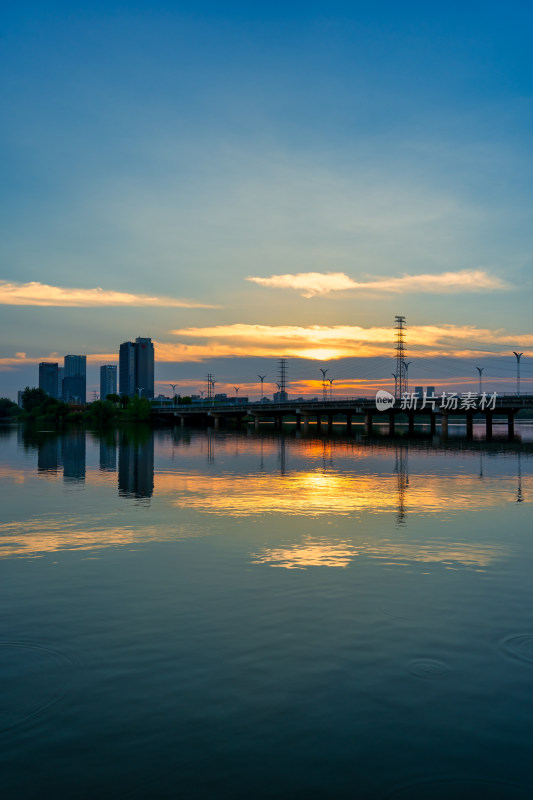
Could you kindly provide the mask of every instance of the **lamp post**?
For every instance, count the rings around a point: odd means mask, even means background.
[[[137,387],[138,395],[139,399],[140,399],[142,395],[142,391],[144,391],[144,387],[141,388]]]
[[[405,370],[406,377],[405,378],[405,387],[407,393],[408,391],[408,369],[412,361],[408,362],[404,361],[401,363],[403,363]]]
[[[484,368],[482,367],[476,367],[477,370],[479,374],[479,393],[481,396],[482,392],[482,375]]]
[[[172,390],[173,395],[172,400],[173,404],[175,404],[175,400],[176,394],[175,389],[177,385],[178,384],[169,383],[170,386]]]
[[[323,401],[327,401],[327,389],[326,374],[329,370],[327,369],[319,368],[322,374],[323,379],[322,383],[323,393]]]
[[[331,401],[333,396],[332,393],[332,388],[334,380],[335,379],[329,379],[330,389],[330,399]]]
[[[264,389],[264,379],[266,378],[266,374],[265,376],[262,376],[258,374],[257,376],[260,380],[261,384],[261,400],[263,400],[264,394],[263,387]]]
[[[520,393],[520,360],[523,355],[523,353],[519,353],[515,351],[513,351],[514,354],[516,358],[517,366],[517,395],[521,394]]]

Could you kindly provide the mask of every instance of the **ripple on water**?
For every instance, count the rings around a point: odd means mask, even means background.
[[[506,781],[492,781],[484,779],[454,778],[443,778],[406,785],[393,791],[384,797],[392,799],[397,798],[408,798],[412,800],[428,800],[447,800],[451,797],[460,798],[468,798],[468,800],[525,800],[532,797],[532,788]]]
[[[519,634],[507,637],[503,640],[502,645],[505,652],[513,658],[529,663],[533,663],[533,635],[529,634]]]
[[[451,668],[445,663],[438,660],[427,658],[420,659],[413,659],[408,664],[408,668],[411,673],[417,677],[427,679],[437,679],[445,677],[450,672]]]
[[[37,643],[0,641],[0,673],[2,677],[2,690],[0,694],[0,732],[4,732],[46,712],[67,693],[67,677],[73,666],[73,662],[64,654]]]

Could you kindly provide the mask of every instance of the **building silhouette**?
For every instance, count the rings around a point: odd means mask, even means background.
[[[50,397],[57,398],[59,397],[58,388],[58,372],[59,370],[57,362],[41,362],[39,365],[39,388],[46,392]]]
[[[150,338],[139,337],[133,342],[125,342],[120,345],[119,356],[119,382],[120,394],[130,396],[137,394],[149,398],[154,398],[154,347]]]
[[[105,400],[108,394],[117,394],[117,369],[116,365],[102,365],[100,368],[100,399]]]
[[[64,357],[64,366],[63,389],[62,393],[64,401],[85,404],[86,400],[86,355],[68,355]]]

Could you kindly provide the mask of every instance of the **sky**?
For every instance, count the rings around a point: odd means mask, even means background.
[[[287,356],[290,394],[321,393],[321,369],[327,369],[335,394],[360,395],[390,386],[394,369],[394,316],[405,315],[409,382],[465,391],[478,388],[478,366],[483,368],[483,389],[512,392],[516,385],[516,351],[521,353],[521,390],[533,392],[533,227],[532,223],[533,61],[530,43],[533,9],[530,2],[316,2],[305,0],[230,2],[23,2],[2,4],[0,24],[0,395],[15,398],[18,389],[38,384],[38,363],[80,353],[88,356],[88,394],[98,390],[98,366],[117,362],[119,343],[148,335],[156,345],[156,393],[202,391],[207,372],[215,376],[216,390],[258,396],[260,374],[265,376],[265,392],[276,391],[279,358]]]

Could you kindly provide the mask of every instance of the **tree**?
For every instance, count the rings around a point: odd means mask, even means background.
[[[109,401],[114,404],[118,404],[120,402],[120,398],[118,394],[114,393],[109,393],[108,395],[107,393],[105,400]]]
[[[131,398],[126,411],[126,415],[128,419],[139,421],[146,421],[150,419],[151,409],[151,403],[147,398],[135,396]]]
[[[37,408],[43,405],[49,398],[47,394],[43,389],[26,387],[22,395],[22,407],[26,412],[31,413],[33,409]]]
[[[106,399],[105,401],[98,400],[91,403],[87,410],[86,415],[89,420],[98,426],[104,426],[110,422],[116,415],[116,410],[112,402]]]
[[[0,419],[7,419],[18,415],[21,411],[16,403],[7,398],[0,398]]]

